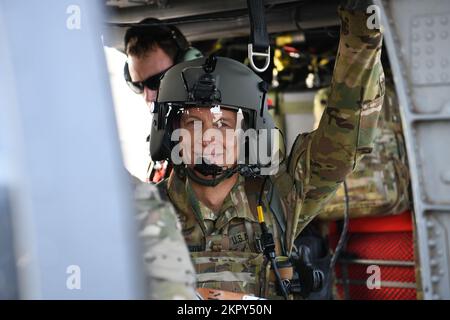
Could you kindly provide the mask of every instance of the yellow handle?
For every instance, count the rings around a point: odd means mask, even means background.
[[[263,209],[261,205],[258,205],[257,208],[258,219],[259,223],[263,223],[264,221],[264,216]]]

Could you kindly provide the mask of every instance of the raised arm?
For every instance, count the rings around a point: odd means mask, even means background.
[[[313,217],[318,214],[320,209],[333,195],[339,185],[354,168],[358,160],[366,153],[370,153],[384,94],[384,75],[380,59],[382,43],[382,32],[377,29],[368,29],[367,24],[368,14],[361,10],[351,10],[339,8],[339,13],[341,20],[340,42],[335,65],[328,105],[324,112],[317,130],[299,139],[293,149],[293,153],[297,152],[297,163],[291,163],[291,169],[297,178],[299,173],[304,176],[303,185],[305,192],[305,199],[298,215],[298,225],[296,229],[297,235]]]

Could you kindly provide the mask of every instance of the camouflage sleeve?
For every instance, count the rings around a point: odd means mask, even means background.
[[[159,299],[163,300],[176,299],[196,299],[195,286],[195,274],[188,250],[181,232],[181,227],[171,204],[161,200],[156,186],[145,183],[137,183],[135,189],[135,201],[137,209],[137,217],[139,224],[139,234],[143,249],[143,255],[145,272],[146,276],[147,296],[150,299]]]
[[[381,110],[384,93],[384,75],[380,59],[382,43],[382,32],[377,29],[369,29],[366,24],[369,16],[361,11],[346,11],[340,7],[339,12],[341,20],[340,42],[335,65],[328,104],[324,112],[317,129],[309,134],[300,137],[294,146],[292,152],[299,154],[297,162],[291,173],[295,178],[303,180],[305,199],[298,215],[297,235],[334,194],[337,188],[355,167],[358,160],[366,153],[370,153],[379,115]]]

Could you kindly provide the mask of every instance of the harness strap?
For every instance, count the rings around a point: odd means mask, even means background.
[[[269,191],[268,190],[269,197],[262,197],[267,201],[263,201],[265,212],[270,212],[273,214],[266,217],[273,221],[271,216],[274,215],[277,226],[273,222],[272,225],[273,233],[277,243],[277,250],[279,254],[285,255],[286,250],[285,249],[286,220],[280,196],[275,185],[273,183]],[[250,208],[253,213],[257,212],[257,200],[261,191],[262,184],[264,183],[264,179],[258,178],[247,178],[245,181],[245,188],[249,203]],[[265,186],[264,193],[268,187]],[[275,199],[275,202],[271,201]]]
[[[285,244],[286,240],[286,223],[287,225],[286,219],[281,201],[280,195],[276,186],[273,183],[271,184],[269,201],[268,202],[270,211],[273,215],[281,232],[280,237],[281,248],[284,256],[286,254],[286,248]]]
[[[206,242],[207,231],[206,233],[206,227],[204,223],[199,204],[198,203],[195,197],[194,192],[191,186],[188,182],[187,187],[187,192],[188,198],[195,216],[198,222],[203,234],[203,238],[204,238]]]
[[[264,4],[262,0],[247,0],[247,3],[249,12],[251,32],[250,39],[251,40],[248,46],[248,54],[249,62],[252,68],[257,72],[262,72],[266,71],[270,63],[270,48],[269,37],[268,37],[264,11]],[[254,63],[254,56],[259,56],[265,58],[265,62],[263,68],[257,67]]]

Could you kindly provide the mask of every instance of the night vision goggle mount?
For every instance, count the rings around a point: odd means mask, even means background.
[[[216,82],[216,78],[211,74],[214,70],[217,62],[217,57],[212,55],[207,58],[203,67],[205,74],[201,75],[190,91],[188,87],[188,100],[196,103],[202,105],[209,105],[216,104],[221,102],[221,92],[217,88]]]

